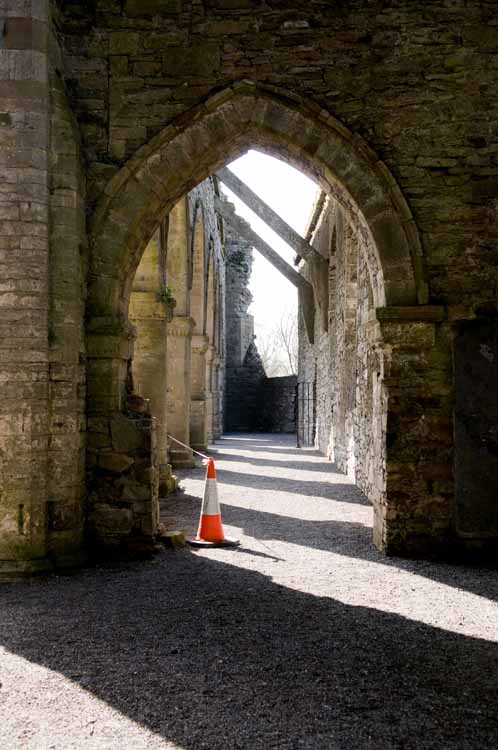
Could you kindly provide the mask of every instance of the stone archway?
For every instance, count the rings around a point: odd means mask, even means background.
[[[131,281],[146,243],[164,215],[169,212],[178,199],[214,171],[247,148],[256,147],[281,157],[310,175],[354,216],[367,252],[367,262],[375,307],[390,311],[379,320],[385,347],[384,369],[379,378],[396,373],[396,380],[390,383],[396,393],[396,422],[397,426],[411,410],[410,380],[402,370],[403,350],[434,347],[434,328],[441,312],[427,307],[420,318],[419,306],[427,304],[427,286],[424,280],[421,247],[413,217],[392,175],[363,140],[354,135],[330,115],[307,102],[243,82],[226,89],[171,124],[135,154],[110,181],[91,221],[92,266],[89,274],[88,325],[89,379],[97,367],[102,398],[96,405],[90,396],[88,410],[105,418],[122,409],[124,375],[130,353],[127,344],[127,312]],[[375,509],[375,539],[378,546],[389,552],[413,552],[447,531],[445,524],[440,522],[435,534],[429,523],[420,523],[419,505],[426,497],[429,479],[412,505],[396,475],[391,483],[389,460],[409,466],[412,458],[402,445],[391,450],[385,475],[378,480],[385,489]],[[383,434],[390,429],[390,412],[386,412]],[[422,440],[418,438],[419,457],[423,451]],[[383,398],[387,410],[387,391]]]
[[[96,209],[90,225],[92,250],[88,306],[92,316],[126,314],[130,282],[144,247],[161,219],[182,196],[222,165],[252,145],[272,152],[310,175],[352,213],[357,215],[364,232],[370,237],[373,286],[377,306],[425,304],[427,292],[423,277],[420,242],[413,217],[393,177],[364,141],[351,133],[332,116],[304,101],[269,92],[248,83],[241,83],[221,92],[167,127],[134,155],[109,182]]]

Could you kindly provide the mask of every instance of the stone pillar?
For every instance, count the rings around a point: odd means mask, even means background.
[[[205,359],[209,343],[208,336],[196,334],[192,338],[191,361],[191,400],[190,423],[190,444],[194,450],[205,451],[207,447],[207,428],[206,421],[207,417],[206,402],[206,363]]]
[[[159,301],[157,293],[152,291],[133,291],[130,300],[130,317],[136,329],[137,335],[134,349],[133,366],[133,380],[135,392],[149,400],[151,413],[156,420],[157,446],[157,454],[160,482],[169,478],[170,472],[168,465],[167,410],[167,325],[171,317],[170,308],[166,303]]]
[[[448,550],[448,544],[454,536],[453,431],[452,361],[449,324],[445,319],[443,307],[383,308],[377,310],[383,344],[381,370],[377,374],[385,408],[383,420],[379,420],[379,434],[372,436],[377,445],[385,447],[385,493],[374,506],[374,541],[379,548],[388,554],[413,557],[437,554]]]
[[[213,362],[213,439],[216,439],[222,436],[223,432],[223,398],[224,394],[223,389],[223,380],[222,361],[219,355],[215,355]]]
[[[184,316],[174,316],[168,328],[167,392],[168,433],[186,445],[190,445],[190,416],[191,394],[191,342],[194,323],[190,317]],[[185,468],[194,466],[192,451],[183,448],[170,439],[169,444],[169,453],[171,462],[174,467]]]
[[[205,359],[206,372],[205,376],[206,388],[206,438],[209,445],[214,439],[214,401],[213,390],[214,386],[213,382],[214,378],[214,370],[213,363],[216,351],[214,345],[209,345],[206,352]]]
[[[131,554],[149,552],[153,549],[159,518],[155,422],[148,410],[147,402],[130,392],[129,368],[132,359],[134,331],[132,326],[104,318],[94,318],[89,324],[87,335],[88,369],[88,443],[87,458],[88,480],[88,508],[87,527],[90,555],[115,553]]]
[[[0,292],[1,324],[0,351],[0,375],[2,398],[0,421],[0,573],[30,572],[52,567],[47,555],[48,504],[47,479],[49,434],[49,374],[48,357],[49,335],[49,162],[50,116],[48,39],[50,31],[48,3],[23,3],[7,0],[2,7],[2,48],[0,52],[0,147],[2,162],[2,193],[0,207],[0,260],[5,281]]]

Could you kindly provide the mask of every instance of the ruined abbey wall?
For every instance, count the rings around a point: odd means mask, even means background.
[[[485,62],[493,56],[494,27],[488,24],[494,8],[483,2],[427,3],[403,2],[387,7],[358,0],[339,7],[308,6],[258,7],[248,3],[172,3],[167,10],[156,0],[143,3],[130,0],[123,5],[105,2],[67,6],[59,27],[65,51],[68,89],[79,121],[89,168],[90,203],[94,205],[116,168],[174,118],[203,100],[211,92],[243,78],[280,88],[293,96],[310,97],[363,137],[394,173],[423,228],[424,248],[432,300],[460,306],[474,303],[473,295],[493,299],[495,284],[493,257],[481,242],[493,229],[488,209],[493,195],[492,167],[494,130],[486,125],[494,121],[493,73]],[[470,244],[464,227],[472,228]]]
[[[181,197],[247,147],[259,145],[311,174],[348,214],[366,258],[373,307],[359,293],[357,347],[368,367],[357,386],[385,403],[385,461],[385,489],[376,506],[376,543],[389,553],[424,554],[456,543],[479,547],[497,538],[493,498],[482,477],[495,476],[496,433],[492,422],[497,302],[496,156],[498,141],[495,5],[481,0],[425,3],[408,1],[292,4],[218,0],[164,3],[159,0],[72,2],[4,0],[0,66],[1,222],[0,231],[2,340],[0,560],[10,569],[41,569],[80,558],[84,520],[97,532],[106,522],[110,538],[119,525],[102,499],[114,494],[83,487],[83,449],[90,477],[102,467],[103,445],[117,419],[125,418],[133,435],[139,421],[151,451],[156,441],[128,388],[134,334],[127,315],[135,272],[152,235]],[[474,393],[469,366],[490,398],[468,410]],[[355,420],[341,424],[340,452],[355,433]],[[149,538],[154,519],[144,517],[137,530]],[[357,476],[377,475],[368,468],[355,458]],[[324,445],[327,430],[320,426],[318,439]],[[364,437],[354,442],[366,456]],[[95,513],[83,508],[84,493]],[[366,269],[357,267],[357,286]],[[352,395],[344,384],[343,403]],[[122,525],[134,527],[124,512]],[[346,325],[341,339],[348,350]],[[150,498],[155,493],[151,470]]]
[[[225,420],[224,427],[226,431],[252,431],[257,392],[261,381],[265,376],[264,369],[257,353],[257,349],[254,343],[254,321],[248,310],[252,300],[249,284],[253,262],[253,249],[247,241],[239,237],[228,225],[226,231],[226,323]]]
[[[225,263],[223,229],[214,208],[217,187],[213,178],[203,182],[178,202],[147,245],[136,272],[130,299],[129,318],[135,329],[132,370],[134,392],[150,401],[152,413],[156,420],[158,461],[167,482],[170,474],[168,464],[170,460],[177,466],[193,462],[191,451],[168,437],[168,433],[185,444],[199,450],[206,450],[208,441],[219,435],[223,406],[223,387],[219,385],[220,371],[224,373],[224,337]]]
[[[300,353],[299,382],[313,384],[314,404],[308,418],[314,422],[314,441],[317,448],[326,455],[366,493],[373,503],[379,503],[385,494],[385,455],[384,451],[386,404],[382,402],[382,391],[377,384],[381,363],[376,360],[383,355],[376,350],[376,339],[379,335],[375,315],[371,284],[367,262],[367,252],[351,220],[334,201],[320,199],[321,207],[309,240],[326,261],[327,285],[320,289],[317,283],[317,270],[312,263],[301,262],[301,272],[314,283],[315,295],[320,304],[315,320],[314,342],[310,343],[302,319],[300,323]]]

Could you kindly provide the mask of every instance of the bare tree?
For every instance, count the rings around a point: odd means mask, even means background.
[[[288,366],[288,374],[297,374],[298,358],[298,334],[297,315],[295,311],[288,310],[283,313],[278,322],[277,327],[277,332],[278,340],[282,354],[285,354],[286,363]]]
[[[298,344],[298,336],[297,313],[295,309],[285,308],[276,323],[270,327],[258,327],[257,332],[256,344],[268,377],[297,374]]]
[[[275,370],[278,369],[278,349],[277,342],[272,332],[268,329],[259,328],[255,343],[261,358],[266,374],[271,377]]]

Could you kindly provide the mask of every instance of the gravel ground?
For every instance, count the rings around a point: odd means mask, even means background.
[[[0,588],[0,750],[84,750],[201,749],[360,750],[498,748],[498,577],[495,570],[384,558],[370,545],[372,513],[363,496],[314,451],[297,451],[288,437],[229,435],[214,446],[225,533],[242,539],[240,549],[167,550],[150,562],[107,565],[61,576],[4,584]],[[164,518],[177,528],[196,529],[203,487],[203,469],[184,473],[184,492],[164,502]]]

